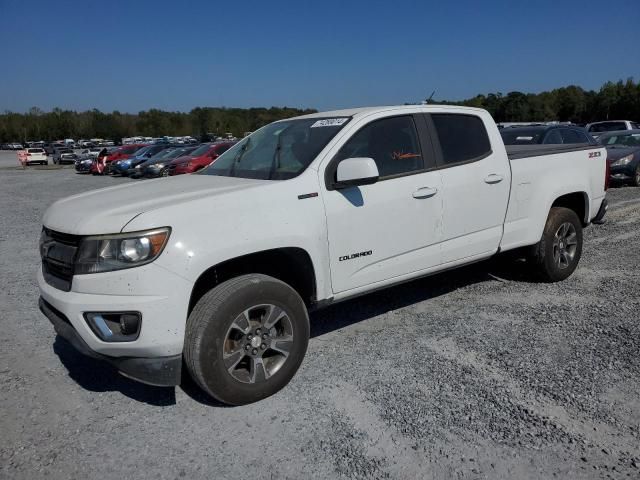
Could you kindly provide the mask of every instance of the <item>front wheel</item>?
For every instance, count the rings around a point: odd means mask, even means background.
[[[540,242],[535,246],[532,259],[537,273],[543,281],[552,282],[557,282],[568,278],[576,269],[581,256],[583,243],[583,232],[580,220],[574,211],[563,207],[553,207],[550,211]]]
[[[192,377],[205,392],[221,402],[232,405],[241,405],[254,402],[274,394],[286,385],[298,370],[306,352],[309,336],[309,319],[305,305],[298,293],[288,285],[272,277],[259,274],[251,274],[237,277],[222,283],[208,292],[197,302],[187,321],[184,352],[185,362]]]

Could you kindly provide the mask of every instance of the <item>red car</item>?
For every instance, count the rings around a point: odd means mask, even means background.
[[[146,144],[131,144],[129,145],[125,145],[113,150],[107,155],[105,155],[101,152],[91,166],[90,171],[93,174],[101,174],[108,173],[111,162],[114,161],[128,158],[141,148],[146,146]]]
[[[168,167],[169,171],[169,175],[177,175],[195,172],[209,165],[223,153],[233,146],[236,142],[219,142],[203,144],[188,155],[177,158],[170,163]]]

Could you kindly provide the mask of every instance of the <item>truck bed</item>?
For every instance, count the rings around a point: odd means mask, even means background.
[[[602,147],[596,145],[581,144],[568,144],[528,145],[513,145],[505,146],[509,160],[513,160],[525,158],[534,157],[585,150],[597,149]]]

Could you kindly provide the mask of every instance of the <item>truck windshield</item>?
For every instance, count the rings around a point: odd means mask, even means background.
[[[276,122],[265,126],[239,142],[221,156],[207,168],[201,170],[200,174],[269,180],[285,180],[295,177],[303,172],[327,144],[342,128],[349,121],[351,117],[339,117],[335,118],[320,118],[296,119]]]

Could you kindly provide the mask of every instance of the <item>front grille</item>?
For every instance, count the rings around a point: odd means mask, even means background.
[[[41,245],[42,268],[44,278],[47,283],[56,288],[65,291],[70,291],[71,287],[74,270],[75,257],[78,250],[81,237],[77,236],[53,231],[45,228],[43,234]]]

